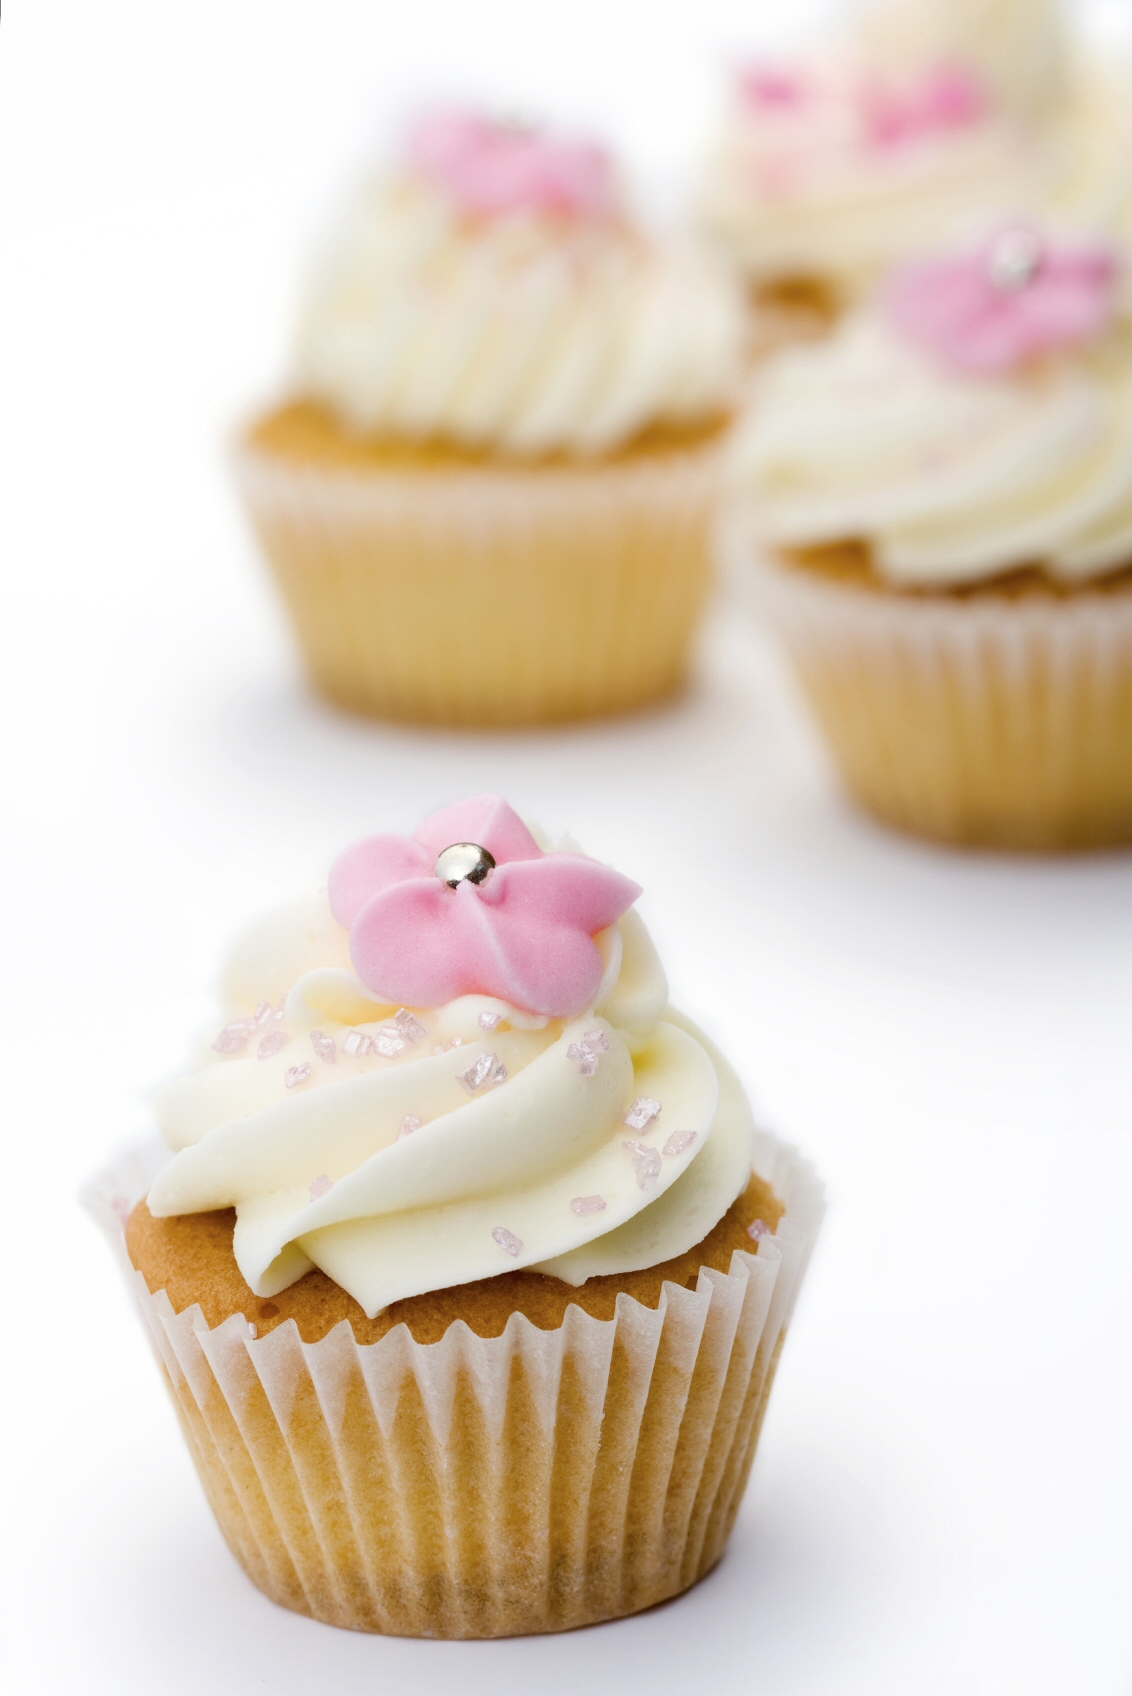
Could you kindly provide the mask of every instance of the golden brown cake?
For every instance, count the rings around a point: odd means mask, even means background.
[[[665,1281],[695,1289],[702,1266],[726,1273],[734,1251],[748,1252],[765,1232],[773,1235],[784,1210],[767,1183],[753,1175],[748,1185],[706,1237],[681,1254],[651,1268],[592,1278],[577,1288],[542,1273],[517,1271],[396,1301],[374,1318],[369,1318],[355,1299],[316,1267],[271,1299],[256,1297],[246,1283],[231,1251],[235,1209],[154,1219],[143,1199],[132,1211],[126,1231],[126,1251],[152,1292],[165,1291],[176,1313],[198,1305],[210,1326],[217,1327],[236,1314],[255,1324],[260,1337],[293,1318],[304,1343],[318,1342],[336,1325],[346,1319],[358,1343],[374,1343],[403,1322],[417,1343],[438,1343],[454,1321],[461,1320],[480,1338],[500,1337],[511,1315],[518,1312],[544,1331],[560,1326],[570,1304],[603,1321],[614,1318],[618,1296],[624,1294],[654,1311],[659,1305]]]
[[[711,587],[710,527],[718,489],[719,452],[726,421],[717,418],[686,428],[653,426],[593,463],[559,452],[529,462],[448,442],[416,444],[349,431],[321,404],[293,401],[257,421],[236,456],[247,505],[292,616],[310,677],[322,694],[350,710],[417,723],[517,726],[631,711],[674,694],[687,682],[692,638]]]

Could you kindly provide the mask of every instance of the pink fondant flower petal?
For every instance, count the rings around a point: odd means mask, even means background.
[[[434,860],[446,848],[458,842],[473,842],[487,849],[499,865],[511,860],[539,860],[544,855],[522,820],[499,795],[490,793],[467,799],[435,814],[424,821],[413,834],[432,854]]]
[[[582,930],[532,914],[513,913],[503,909],[492,914],[494,937],[498,945],[500,974],[495,987],[487,991],[518,1006],[553,1017],[572,1017],[581,1013],[593,1002],[603,975],[603,959],[593,939]]]
[[[381,890],[411,879],[432,875],[436,856],[420,843],[406,836],[383,834],[366,838],[346,849],[335,861],[330,872],[328,890],[331,910],[338,923],[348,928],[367,901]]]
[[[360,913],[351,931],[351,957],[361,979],[383,998],[417,1006],[438,1006],[466,993],[491,995],[537,1013],[566,1018],[584,1010],[596,992],[603,970],[600,951],[585,931],[537,914],[489,908],[470,883],[451,891],[433,879],[410,881],[375,896]]]
[[[409,166],[442,188],[460,210],[473,215],[488,216],[524,211],[602,218],[615,214],[619,199],[615,173],[608,152],[599,146],[552,136],[528,126],[500,123],[469,112],[452,110],[436,112],[419,122],[408,139]]]
[[[1079,345],[1102,333],[1112,320],[1116,305],[1117,261],[1114,252],[1103,247],[1056,248],[1025,227],[1007,225],[976,252],[917,263],[896,276],[885,303],[893,324],[908,338],[960,370],[982,375],[1003,372],[1043,352]]]
[[[544,854],[517,816],[497,795],[478,796],[425,820],[415,838],[373,837],[344,853],[332,871],[330,892],[333,911],[341,923],[350,924],[350,954],[360,978],[379,996],[411,1006],[436,1006],[468,993],[488,994],[549,1017],[572,1017],[591,1004],[602,977],[603,961],[593,936],[615,922],[641,893],[639,887],[613,870],[577,854]],[[490,850],[498,865],[482,886],[464,880],[451,890],[433,874],[437,855],[456,841],[473,841]]]
[[[584,857],[564,854],[547,856],[538,861],[516,861],[500,868],[481,889],[485,904],[515,917],[533,916],[584,931],[589,937],[615,922],[641,894],[640,887],[611,868]]]
[[[872,144],[881,148],[893,148],[937,134],[965,127],[986,116],[989,104],[985,90],[974,72],[965,66],[944,64],[930,68],[918,79],[902,87],[892,87],[879,83],[866,83],[862,91],[862,103],[867,135]]]
[[[803,73],[790,67],[782,67],[772,63],[758,62],[745,67],[740,71],[738,81],[740,98],[756,110],[791,108],[799,106],[805,101],[810,91]]]
[[[463,919],[464,901],[434,878],[411,880],[375,895],[362,909],[351,928],[350,953],[357,974],[376,994],[414,1006],[439,1006],[467,992],[497,993],[485,980],[495,976],[481,926]]]

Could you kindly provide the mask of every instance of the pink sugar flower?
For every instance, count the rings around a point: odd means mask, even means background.
[[[985,375],[1003,372],[1040,353],[1084,343],[1106,330],[1115,312],[1118,265],[1115,253],[1105,246],[1055,247],[1026,225],[1005,226],[973,253],[917,263],[896,276],[885,301],[890,319],[906,337],[962,371]]]
[[[812,91],[801,73],[792,69],[765,63],[755,63],[740,70],[738,81],[739,93],[744,103],[757,110],[771,110],[797,107],[804,103]]]
[[[334,862],[329,881],[330,904],[336,920],[350,931],[350,955],[359,977],[376,995],[411,1006],[437,1006],[464,994],[488,994],[531,1012],[556,1017],[573,1017],[590,1005],[602,978],[603,961],[593,936],[615,922],[641,894],[639,886],[606,866],[578,854],[543,852],[517,815],[498,795],[472,797],[425,820],[412,836],[377,835],[351,846]]]
[[[872,145],[881,148],[899,147],[935,135],[964,128],[982,119],[988,111],[989,103],[981,82],[966,66],[945,64],[930,68],[913,81],[902,86],[892,86],[876,81],[866,82],[860,94],[867,136]]]
[[[503,123],[459,110],[443,110],[421,120],[410,135],[408,149],[409,166],[441,187],[464,213],[488,216],[524,211],[603,219],[615,215],[619,200],[615,171],[608,153],[598,145],[552,137],[532,127]]]

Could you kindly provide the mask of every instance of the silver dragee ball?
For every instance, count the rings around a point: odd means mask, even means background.
[[[989,279],[995,288],[1004,292],[1018,292],[1028,287],[1041,267],[1044,255],[1042,241],[1033,231],[1021,228],[1003,230],[992,244],[988,259]]]
[[[486,881],[496,866],[496,861],[487,849],[477,844],[463,842],[451,845],[441,852],[436,862],[435,875],[450,888],[455,889],[462,881],[480,885]]]

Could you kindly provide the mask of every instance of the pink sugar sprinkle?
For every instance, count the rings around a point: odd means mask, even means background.
[[[675,1157],[679,1155],[697,1139],[697,1131],[686,1131],[672,1134],[664,1146],[662,1152],[664,1156]]]
[[[312,1069],[311,1063],[308,1061],[291,1067],[286,1071],[284,1080],[286,1089],[293,1088],[307,1081],[311,1075]]]
[[[223,1054],[232,1054],[241,1052],[247,1045],[249,1035],[250,1021],[241,1020],[233,1022],[224,1027],[213,1044],[214,1051]]]
[[[660,1176],[662,1168],[661,1156],[658,1150],[635,1139],[630,1139],[623,1142],[623,1147],[631,1153],[634,1170],[639,1188],[645,1190],[654,1187]]]
[[[571,1210],[577,1215],[582,1216],[606,1210],[607,1202],[599,1195],[592,1196],[576,1197],[570,1203]]]
[[[757,1242],[767,1235],[773,1234],[769,1225],[761,1219],[757,1218],[748,1227],[748,1235]]]
[[[581,1040],[570,1044],[567,1051],[567,1058],[577,1061],[581,1075],[589,1077],[597,1073],[601,1053],[609,1053],[609,1042],[604,1031],[600,1029],[585,1032]]]
[[[513,1257],[518,1257],[523,1247],[522,1241],[508,1229],[500,1225],[492,1229],[491,1235],[497,1244]]]
[[[418,1046],[428,1035],[428,1029],[419,1019],[406,1008],[401,1008],[394,1016],[393,1023],[404,1042],[411,1046]]]
[[[421,1129],[423,1121],[419,1116],[409,1114],[402,1119],[398,1132],[398,1141]]]
[[[631,1128],[639,1130],[646,1128],[662,1111],[662,1104],[654,1098],[642,1096],[635,1099],[622,1121]]]
[[[333,1187],[333,1180],[326,1174],[320,1174],[313,1179],[309,1185],[309,1193],[312,1203],[328,1193]]]
[[[257,1057],[262,1060],[270,1058],[282,1050],[290,1041],[289,1035],[280,1029],[269,1030],[261,1039],[257,1049]]]
[[[489,1052],[482,1055],[464,1071],[457,1074],[457,1080],[469,1094],[474,1094],[484,1086],[493,1087],[500,1085],[506,1081],[508,1074],[506,1066],[494,1053]]]

